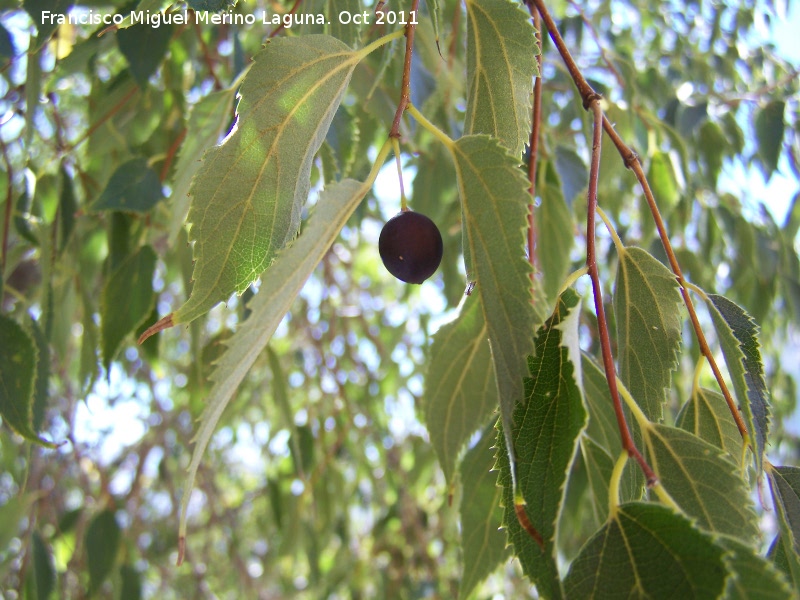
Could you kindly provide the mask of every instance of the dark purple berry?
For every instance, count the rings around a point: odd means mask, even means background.
[[[384,225],[379,238],[379,252],[383,262],[388,271],[397,278],[407,283],[420,284],[432,275],[437,269],[441,261],[443,250],[442,237],[435,223],[425,215],[408,210],[399,213],[393,217]]]

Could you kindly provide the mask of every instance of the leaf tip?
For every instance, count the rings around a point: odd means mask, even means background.
[[[173,317],[174,313],[170,313],[159,320],[144,331],[138,339],[138,344],[140,345],[154,334],[174,326]]]

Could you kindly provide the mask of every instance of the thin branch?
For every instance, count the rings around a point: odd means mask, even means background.
[[[607,320],[605,314],[595,248],[595,222],[603,125],[606,120],[600,105],[601,98],[584,79],[558,31],[555,23],[544,5],[543,0],[532,0],[541,15],[550,35],[581,94],[584,107],[592,112],[594,116],[592,150],[587,201],[587,258],[586,265],[591,279],[605,374],[612,399],[623,448],[639,465],[647,480],[649,487],[658,482],[656,475],[636,446],[628,426],[619,394]]]
[[[410,101],[410,80],[413,49],[413,44],[416,25],[413,21],[405,27],[406,45],[403,73],[401,87],[401,95],[389,135],[391,137],[400,138],[400,123],[403,115]],[[419,0],[412,0],[411,12],[417,14],[419,4]]]

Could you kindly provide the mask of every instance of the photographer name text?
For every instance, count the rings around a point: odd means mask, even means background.
[[[302,25],[326,25],[331,23],[330,17],[320,13],[288,14],[276,14],[263,11],[259,14],[221,13],[190,11],[167,13],[144,11],[131,11],[128,15],[105,13],[90,10],[85,12],[72,12],[67,14],[42,11],[41,24],[60,25],[121,25],[127,22],[131,25],[144,24],[156,28],[162,25],[184,25],[188,24],[207,25],[253,25],[258,24],[280,26],[287,28]],[[417,11],[384,11],[372,12],[365,11],[356,13],[342,11],[333,17],[339,24],[368,25],[417,25]]]

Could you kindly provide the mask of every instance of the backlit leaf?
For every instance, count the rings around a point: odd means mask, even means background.
[[[91,210],[96,212],[106,210],[142,213],[146,213],[163,197],[161,185],[158,175],[149,165],[147,160],[143,158],[137,158],[126,162],[115,170],[99,198],[90,206]]]
[[[104,366],[108,369],[124,338],[137,329],[151,313],[155,300],[152,283],[156,260],[155,252],[149,246],[145,246],[127,258],[108,278],[101,297],[100,307],[101,315],[101,336]]]
[[[505,0],[467,0],[467,104],[464,130],[466,134],[486,133],[498,138],[519,162],[525,144],[529,141],[531,122],[531,93],[533,78],[537,73],[537,63],[532,59],[539,51],[529,14],[516,3]]]
[[[121,538],[121,533],[114,511],[106,509],[96,515],[88,525],[85,535],[84,543],[86,551],[90,583],[89,590],[90,595],[95,594],[114,568]]]
[[[761,472],[763,455],[765,451],[770,418],[769,403],[769,394],[764,379],[758,334],[758,327],[750,316],[739,306],[723,296],[709,294],[707,303],[715,327],[738,402],[743,415],[754,447],[755,463],[757,470]]]
[[[434,335],[430,353],[423,400],[425,422],[431,441],[448,482],[452,480],[455,471],[458,455],[469,437],[483,425],[490,413],[498,407],[497,386],[487,336],[487,328],[480,301],[476,294],[466,299],[456,320],[444,326]]]
[[[529,196],[526,182],[516,162],[497,141],[486,136],[465,136],[452,146],[464,219],[466,252],[470,253],[476,286],[474,293],[480,296],[499,392],[502,423],[509,436],[512,430],[511,418],[515,405],[523,399],[525,393],[523,379],[527,374],[524,361],[533,351],[533,334],[537,319],[531,300],[531,267],[525,257],[525,245]]]
[[[170,226],[170,239],[174,240],[184,223],[190,202],[189,190],[191,181],[201,164],[201,159],[205,151],[219,142],[221,136],[230,125],[231,120],[219,117],[228,114],[232,115],[233,103],[238,84],[224,90],[211,93],[192,107],[187,124],[187,134],[181,146],[172,183],[172,204]]]
[[[524,571],[536,585],[541,596],[556,599],[562,596],[556,559],[556,529],[566,489],[567,478],[586,419],[581,387],[580,362],[573,362],[573,346],[577,339],[580,316],[579,297],[571,288],[562,295],[552,316],[537,332],[535,353],[528,361],[530,377],[525,379],[525,400],[517,404],[513,417],[513,443],[516,450],[516,464],[520,491],[524,498],[526,512],[533,526],[543,538],[544,550],[520,526],[515,512],[514,493],[511,479],[510,466],[503,448],[499,451],[498,465],[500,469],[499,483],[503,486],[504,524]]]
[[[585,545],[581,553],[571,566],[565,580],[567,598],[661,598],[702,599],[719,597],[724,589],[726,577],[723,550],[714,544],[711,538],[698,530],[686,519],[665,506],[649,503],[630,503],[619,507],[608,523]]]
[[[748,489],[736,466],[722,450],[686,431],[660,424],[651,424],[643,430],[644,444],[649,463],[660,479],[661,484],[687,515],[696,520],[699,526],[711,532],[727,534],[751,545],[758,535],[758,521]]]
[[[676,420],[676,426],[692,433],[705,441],[726,451],[734,462],[738,463],[742,456],[742,438],[723,396],[718,392],[703,388],[698,388],[693,391],[691,399],[683,406]]]
[[[326,188],[322,193],[303,232],[294,243],[281,253],[265,275],[263,285],[248,305],[250,316],[225,343],[228,348],[215,364],[215,369],[211,376],[213,383],[198,430],[194,438],[195,446],[185,483],[180,513],[180,536],[184,539],[186,530],[186,511],[199,464],[223,412],[252,365],[264,349],[308,277],[323,257],[358,204],[371,186],[352,180],[344,180]]]
[[[620,253],[613,302],[617,325],[619,375],[649,420],[660,421],[663,416],[663,406],[667,402],[672,372],[677,366],[677,355],[681,342],[681,321],[679,308],[682,302],[675,276],[661,263],[641,248],[629,247]]]
[[[463,557],[463,575],[459,588],[459,597],[467,599],[472,589],[496,569],[509,554],[505,534],[501,529],[503,514],[500,504],[502,489],[497,486],[497,476],[492,470],[494,462],[494,452],[493,447],[497,439],[493,425],[484,430],[481,440],[465,454],[460,470],[463,487],[460,509],[461,525],[461,542]]]
[[[190,299],[173,315],[173,323],[188,322],[200,316],[234,292],[242,292],[267,268],[281,248],[296,235],[302,208],[308,198],[312,160],[323,140],[360,56],[338,40],[322,35],[274,39],[257,55],[241,87],[237,126],[223,143],[207,152],[190,188],[193,199],[188,218],[194,246],[194,286]]]

